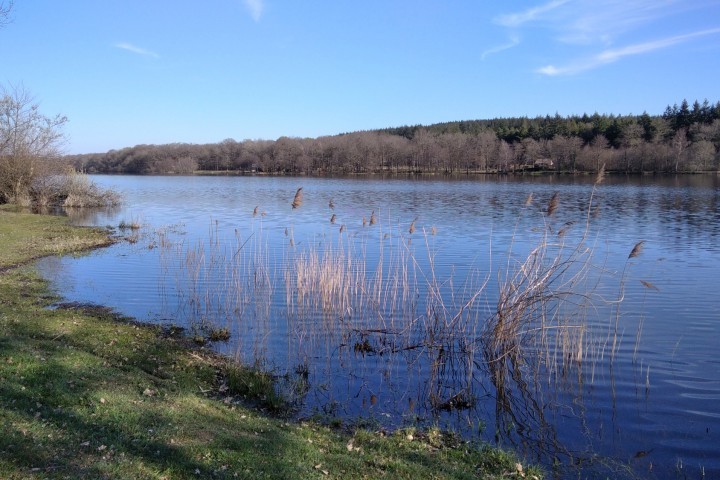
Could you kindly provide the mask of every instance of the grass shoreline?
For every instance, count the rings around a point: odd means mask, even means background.
[[[112,243],[107,230],[69,227],[64,218],[16,213],[0,207],[0,458],[0,477],[5,478],[397,478],[539,478],[538,470],[523,469],[512,455],[484,445],[464,442],[439,431],[418,432],[406,430],[385,434],[363,430],[340,430],[309,422],[292,421],[266,413],[280,401],[272,396],[268,376],[232,365],[229,360],[202,349],[192,348],[179,332],[136,322],[106,309],[72,305],[67,308],[47,309],[55,300],[47,283],[27,264],[40,256],[74,253]]]

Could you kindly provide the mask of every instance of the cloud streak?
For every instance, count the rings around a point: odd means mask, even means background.
[[[537,26],[548,31],[556,42],[578,45],[590,45],[594,44],[609,45],[619,36],[627,32],[635,31],[641,26],[650,24],[663,17],[670,17],[686,11],[706,8],[707,3],[699,0],[692,2],[676,0],[552,0],[542,5],[519,12],[496,16],[493,20],[496,24],[517,30],[529,26]]]
[[[263,0],[243,0],[246,8],[255,22],[259,22],[261,18],[264,9],[264,5]]]
[[[129,43],[122,42],[114,44],[114,47],[128,51],[139,55],[146,56],[154,58],[159,58],[160,56],[156,53],[136,46]]]
[[[556,9],[572,0],[553,0],[541,6],[528,9],[518,13],[501,15],[495,18],[494,20],[497,24],[508,27],[517,27],[523,24],[534,20],[546,13]]]
[[[488,49],[481,53],[481,59],[484,60],[488,56],[499,53],[503,51],[507,50],[519,45],[520,41],[519,37],[515,36],[511,36],[510,40],[508,43],[496,46]]]
[[[715,34],[720,34],[720,28],[715,28],[656,40],[603,51],[584,61],[578,61],[564,66],[558,67],[550,65],[537,69],[536,72],[545,75],[550,76],[573,75],[597,68],[601,66],[613,63],[625,57],[639,55],[670,47],[688,41],[692,39]]]

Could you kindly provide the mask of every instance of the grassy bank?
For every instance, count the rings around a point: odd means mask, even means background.
[[[205,351],[190,348],[176,331],[137,324],[101,308],[82,307],[47,309],[53,300],[47,285],[30,267],[16,267],[42,255],[73,252],[108,243],[106,231],[68,227],[61,218],[12,213],[0,208],[0,478],[472,478],[533,478],[537,473],[521,469],[511,455],[478,445],[471,445],[439,432],[400,432],[384,435],[376,432],[337,430],[310,423],[290,421],[265,413],[267,409],[280,407],[281,403],[268,388],[267,376],[238,368]],[[248,400],[261,404],[260,408],[246,407]]]

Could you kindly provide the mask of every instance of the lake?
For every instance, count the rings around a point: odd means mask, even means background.
[[[42,259],[38,267],[65,300],[102,304],[143,321],[183,326],[191,336],[204,336],[224,328],[231,340],[211,343],[218,351],[272,372],[300,418],[312,416],[370,428],[435,427],[451,429],[469,440],[479,440],[513,449],[562,478],[720,478],[720,300],[720,178],[715,176],[637,177],[609,176],[597,186],[594,178],[573,176],[440,178],[352,178],[149,176],[92,176],[98,184],[123,192],[126,204],[116,210],[67,212],[78,225],[113,226],[125,241],[85,256]]]

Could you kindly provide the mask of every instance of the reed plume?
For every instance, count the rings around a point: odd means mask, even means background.
[[[570,221],[565,223],[563,227],[558,231],[557,236],[560,237],[564,236],[570,228],[576,222]]]
[[[328,204],[330,209],[334,209],[335,207],[335,205],[332,198],[329,200],[329,204]]]
[[[645,287],[652,290],[659,291],[661,290],[656,286],[650,282],[644,280],[640,280],[641,284]]]
[[[335,224],[336,220],[336,216],[337,215],[333,214],[330,219],[330,223],[333,224]]]
[[[297,190],[293,200],[292,205],[291,203],[293,209],[297,208],[301,206],[303,201],[303,196],[302,187],[299,187]]]
[[[411,223],[410,227],[409,228],[409,233],[412,234],[414,233],[416,229],[415,224],[418,218],[419,217],[415,217],[415,218]]]
[[[638,257],[642,251],[643,246],[645,242],[644,240],[637,242],[636,244],[632,250],[628,257],[628,259]]]
[[[533,200],[533,193],[531,192],[527,197],[525,201],[524,206],[527,207],[531,205]]]
[[[377,223],[377,219],[374,210],[371,213],[370,220],[369,222],[370,226],[371,226]]]
[[[548,204],[547,210],[547,214],[548,216],[552,216],[555,212],[557,209],[559,205],[559,195],[556,191],[552,196]]]
[[[259,207],[257,206],[256,205],[252,213],[253,217],[257,216]]]

